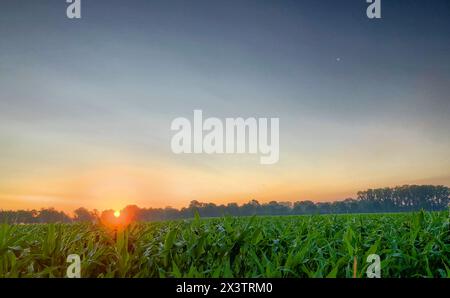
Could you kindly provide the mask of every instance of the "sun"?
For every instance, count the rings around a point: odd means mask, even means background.
[[[120,217],[120,210],[119,212],[118,210],[114,212],[114,216],[117,218]]]

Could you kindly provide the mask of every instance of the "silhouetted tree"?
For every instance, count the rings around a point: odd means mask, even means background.
[[[358,192],[356,199],[348,198],[342,201],[326,202],[298,201],[294,203],[271,201],[267,203],[261,204],[256,200],[252,200],[240,206],[236,203],[230,203],[226,205],[217,205],[213,203],[203,203],[196,200],[191,201],[188,207],[181,208],[180,210],[169,207],[163,208],[140,208],[135,205],[128,206],[122,210],[121,217],[128,222],[135,221],[157,221],[192,218],[196,211],[203,217],[214,217],[226,215],[239,216],[262,215],[296,215],[309,214],[393,212],[415,211],[421,209],[433,211],[444,210],[450,205],[450,191],[448,187],[428,185],[404,185],[391,188],[370,189]],[[37,210],[0,211],[0,223],[33,223],[56,222],[72,222],[71,218],[64,213],[52,208]],[[80,208],[74,211],[73,221],[93,221],[97,220],[114,222],[114,210],[107,210],[100,213],[96,210],[91,212],[84,208]]]
[[[63,212],[62,211],[58,211],[53,208],[50,208],[46,209],[41,209],[38,214],[36,218],[38,223],[68,223],[72,221],[70,217]]]
[[[96,221],[96,219],[95,212],[91,212],[85,208],[81,207],[74,211],[74,216],[73,220],[77,222],[92,222]]]

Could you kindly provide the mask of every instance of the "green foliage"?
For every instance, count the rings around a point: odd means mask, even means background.
[[[0,225],[0,277],[64,277],[68,266],[66,259],[69,254],[78,254],[81,258],[81,274],[85,277],[329,277],[353,277],[353,257],[358,259],[357,277],[364,277],[368,265],[365,261],[368,255],[375,253],[381,256],[381,277],[439,277],[448,278],[450,274],[450,238],[448,212],[421,212],[415,213],[385,214],[333,215],[268,217],[231,217],[203,219],[197,214],[193,220],[133,224],[125,230],[115,233],[95,224],[62,224]]]

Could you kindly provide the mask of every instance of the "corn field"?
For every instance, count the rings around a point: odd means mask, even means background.
[[[116,231],[97,224],[64,224],[0,225],[0,277],[66,277],[67,255],[78,254],[81,261],[81,277],[282,277],[311,278],[357,277],[365,278],[367,267],[371,264],[365,261],[370,254],[379,254],[381,262],[381,277],[405,278],[437,277],[450,278],[450,237],[448,212],[422,212],[413,213],[293,216],[275,217],[227,217],[207,219],[197,217],[191,220],[147,223],[135,223],[122,230]]]

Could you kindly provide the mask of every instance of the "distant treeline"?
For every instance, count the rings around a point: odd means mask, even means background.
[[[317,214],[366,213],[395,212],[404,212],[421,210],[436,211],[445,210],[450,205],[450,189],[444,186],[422,185],[406,185],[390,188],[370,189],[358,192],[356,199],[350,198],[341,201],[329,202],[319,202],[315,203],[311,201],[283,202],[273,201],[261,204],[257,200],[252,200],[245,204],[230,203],[226,205],[217,205],[213,203],[203,203],[193,200],[187,208],[175,209],[170,207],[162,208],[140,208],[134,205],[128,206],[121,211],[122,215],[137,221],[159,221],[191,218],[197,211],[201,217],[216,217],[225,215],[238,216],[265,215],[294,215]],[[58,211],[53,208],[34,210],[0,211],[0,223],[38,223],[99,221],[103,218],[111,217],[114,210],[106,210],[100,213],[98,210],[90,211],[84,208],[80,208],[74,211],[74,216],[70,217],[62,211]]]

